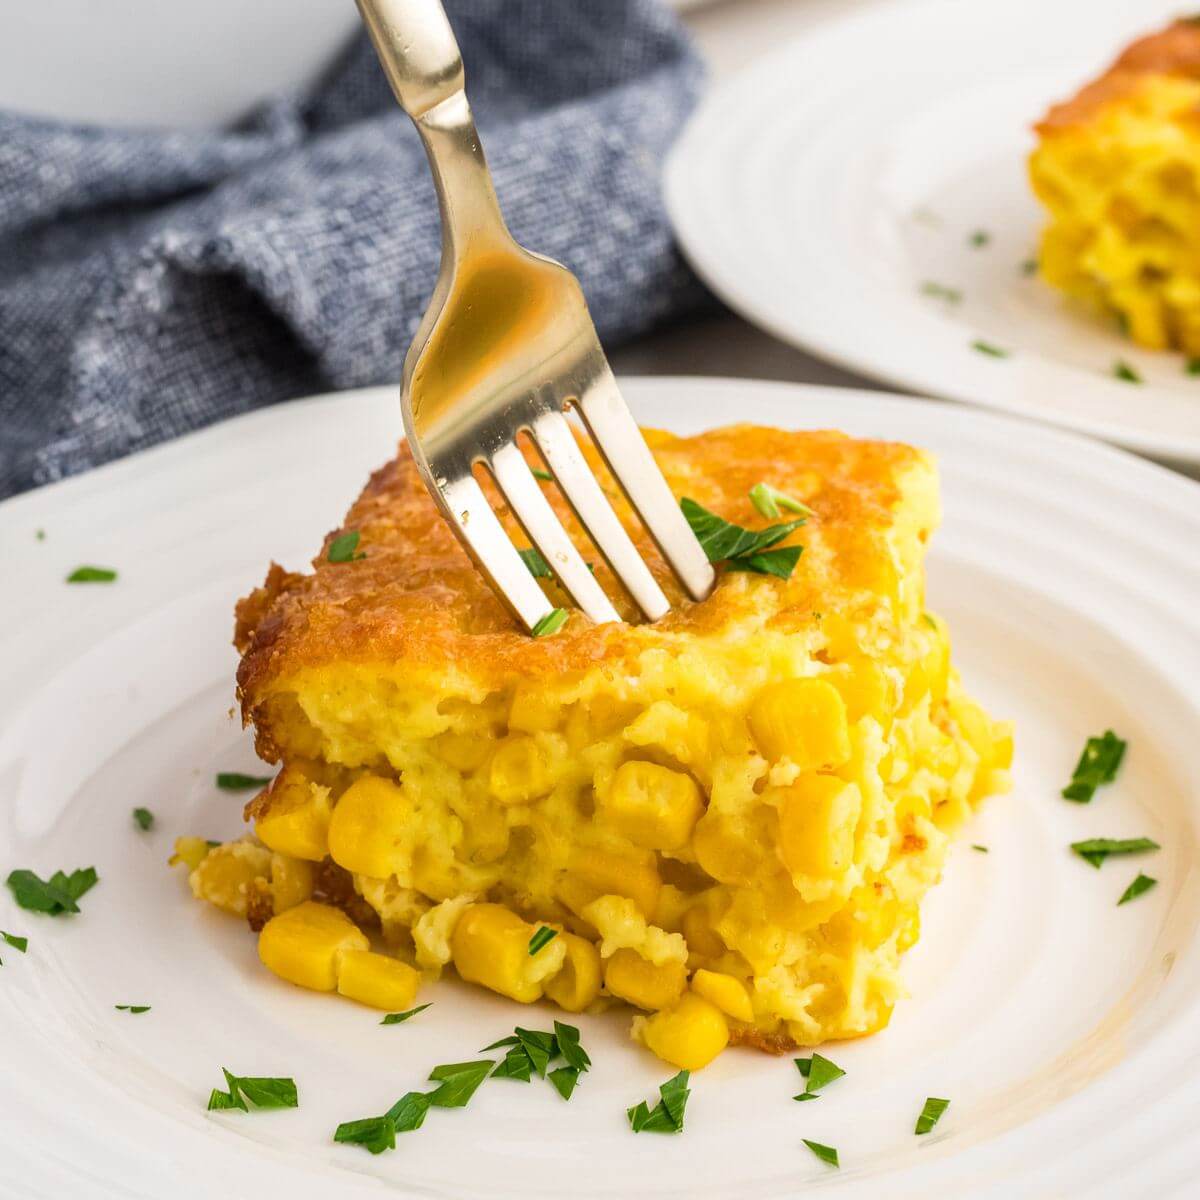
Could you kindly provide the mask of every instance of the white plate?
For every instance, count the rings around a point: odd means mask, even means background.
[[[823,26],[756,63],[715,90],[696,113],[668,162],[666,200],[685,252],[704,279],[735,309],[781,338],[863,373],[916,390],[1041,418],[1174,460],[1200,462],[1200,379],[1184,375],[1180,355],[1145,353],[1020,269],[1036,248],[1042,217],[1026,181],[1025,159],[1034,142],[1029,127],[1053,100],[1065,97],[1105,66],[1134,34],[1158,28],[1181,9],[1177,0],[904,0]],[[1135,365],[1147,379],[1144,387],[1121,382],[1110,375],[1118,357]],[[956,307],[921,294],[926,281],[958,289],[964,300]],[[976,338],[1013,350],[1009,359],[990,358],[970,348]],[[980,228],[992,234],[989,246],[974,249],[968,236]]]
[[[930,604],[950,619],[958,663],[972,690],[1019,729],[1014,794],[991,801],[957,846],[905,970],[911,993],[884,1034],[829,1051],[849,1074],[815,1104],[794,1105],[799,1079],[791,1062],[733,1050],[696,1078],[684,1137],[632,1136],[623,1113],[670,1073],[627,1040],[628,1014],[579,1018],[595,1067],[567,1105],[546,1084],[486,1083],[466,1111],[438,1112],[383,1157],[330,1143],[337,1122],[382,1111],[438,1062],[464,1060],[517,1023],[546,1026],[551,1016],[451,982],[428,990],[434,1007],[405,1025],[383,1028],[371,1010],[290,987],[262,971],[242,925],[194,902],[165,860],[175,834],[233,835],[242,801],[211,786],[216,769],[254,770],[250,740],[229,716],[235,655],[228,645],[233,600],[259,581],[271,556],[300,567],[389,449],[400,427],[393,390],[355,393],[270,408],[0,506],[7,583],[0,639],[0,869],[96,866],[102,879],[72,919],[24,914],[0,894],[0,928],[31,937],[27,956],[0,946],[0,1193],[20,1200],[285,1195],[292,1199],[378,1197],[380,1180],[404,1197],[776,1197],[819,1188],[860,1197],[1181,1196],[1200,1166],[1193,1116],[1200,1101],[1200,875],[1197,860],[1200,639],[1200,487],[1098,444],[994,416],[854,392],[737,381],[628,380],[624,387],[641,420],[691,432],[737,417],[780,426],[831,426],[928,445],[941,457],[947,518],[930,555]],[[297,1112],[206,1115],[205,1102],[224,1065],[241,1074],[294,1075],[302,1098]],[[1057,798],[1086,736],[1109,725],[1131,742],[1121,779],[1084,807]],[[1145,835],[1163,844],[1156,856],[1091,869],[1066,850],[1079,837]],[[62,577],[82,562],[119,568],[113,586],[64,586]],[[953,1101],[936,1132],[917,1139],[912,1124],[928,1094]],[[1156,890],[1120,910],[1114,901],[1140,867],[1160,879]],[[801,1144],[805,1137],[840,1148],[841,1172],[824,1167]],[[135,805],[158,814],[152,833],[132,827]],[[140,1017],[113,1011],[123,1002],[153,1005]]]

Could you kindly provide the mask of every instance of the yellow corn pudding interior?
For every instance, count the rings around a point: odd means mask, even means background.
[[[1173,348],[1200,355],[1200,21],[1182,20],[1129,46],[1108,71],[1069,100],[1053,107],[1037,127],[1039,142],[1029,163],[1032,187],[1051,215],[1041,239],[1038,269],[1047,282],[1117,320],[1135,342],[1150,349]]]
[[[750,505],[748,490],[764,480],[812,508],[813,516],[786,541],[804,548],[790,579],[721,569],[715,593],[702,604],[688,603],[591,450],[584,451],[674,606],[661,622],[594,625],[574,609],[561,632],[534,640],[516,629],[434,509],[406,450],[376,475],[306,575],[272,568],[265,585],[238,605],[239,693],[262,758],[284,764],[272,784],[248,804],[254,835],[219,847],[184,838],[177,849],[195,895],[251,922],[265,966],[289,982],[391,1010],[410,1005],[421,981],[448,971],[524,1004],[546,1000],[572,1013],[620,1003],[633,1008],[632,1035],[665,1061],[694,1071],[732,1043],[777,1052],[880,1030],[903,992],[898,959],[918,937],[920,897],[939,877],[952,833],[984,797],[1007,787],[1011,735],[966,695],[951,664],[947,627],[924,607],[923,552],[939,517],[936,471],[928,455],[901,445],[737,425],[691,438],[646,433],[672,490],[749,529],[770,524]],[[332,538],[358,531],[361,560],[329,562]],[[586,541],[552,482],[541,485],[579,546]],[[596,555],[596,576],[614,598],[621,587]],[[518,545],[528,544],[494,492],[490,496]],[[553,601],[567,603],[554,582],[544,581]]]

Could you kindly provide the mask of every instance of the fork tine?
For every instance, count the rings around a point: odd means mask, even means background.
[[[448,483],[433,493],[444,498],[443,512],[456,531],[480,570],[509,610],[531,630],[554,607],[531,574],[507,535],[474,477],[468,473]]]
[[[715,582],[715,571],[682,513],[621,394],[611,371],[606,366],[597,373],[577,401],[577,407],[613,475],[617,479],[667,561],[693,599],[699,601],[707,598]]]
[[[546,411],[533,423],[533,434],[558,484],[572,505],[577,515],[594,542],[648,619],[656,620],[669,610],[669,603],[614,511],[581,452],[562,412]]]
[[[501,490],[530,539],[580,608],[596,623],[622,620],[620,616],[586,565],[546,498],[517,446],[510,441],[493,454],[490,467]]]

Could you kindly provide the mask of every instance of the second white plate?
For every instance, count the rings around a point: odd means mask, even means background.
[[[1200,379],[1185,374],[1180,356],[1142,352],[1092,316],[1078,312],[1021,268],[1035,251],[1042,217],[1029,189],[1024,161],[1033,142],[1030,126],[1047,108],[1104,67],[1128,41],[1179,14],[1179,0],[905,0],[826,25],[754,64],[715,91],[699,109],[668,162],[666,200],[686,255],[712,288],[739,312],[781,338],[860,372],[912,389],[1050,421],[1175,461],[1200,462]],[[1133,364],[1146,380],[1143,386],[1119,381],[1111,374],[1118,358]],[[924,292],[927,283],[962,294],[956,304]],[[978,339],[1012,352],[1002,359],[972,348]],[[987,234],[986,246],[972,243],[977,230]]]

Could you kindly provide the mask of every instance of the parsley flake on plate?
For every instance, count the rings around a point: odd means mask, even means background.
[[[1126,889],[1118,901],[1119,907],[1141,895],[1157,885],[1157,880],[1140,872]]]
[[[644,1100],[627,1110],[627,1116],[633,1132],[679,1133],[683,1131],[685,1110],[690,1093],[688,1086],[690,1074],[686,1069],[682,1071],[660,1086],[660,1101],[651,1109]]]
[[[951,1102],[947,1099],[927,1097],[915,1126],[914,1134],[923,1135],[931,1131],[938,1122]]]
[[[532,629],[532,636],[537,637],[548,636],[558,631],[566,623],[568,616],[567,610],[560,608],[554,608],[537,621]]]
[[[94,867],[79,868],[69,875],[57,870],[48,880],[43,880],[28,869],[17,869],[8,874],[7,883],[17,904],[26,910],[55,915],[79,912],[78,900],[99,881]]]
[[[1160,849],[1159,844],[1148,838],[1140,837],[1128,839],[1096,838],[1085,840],[1071,844],[1070,849],[1098,870],[1108,856],[1142,853]]]
[[[968,239],[968,243],[974,248],[982,248],[991,243],[991,234],[985,230],[977,229],[971,233]]]
[[[1195,376],[1200,375],[1200,357],[1190,357],[1185,364],[1185,373],[1191,376]]]
[[[975,339],[970,343],[970,347],[977,352],[984,355],[995,358],[1002,359],[1010,357],[1011,351],[984,340],[980,339]]]
[[[356,529],[339,535],[331,541],[327,554],[327,561],[336,564],[351,562],[363,559],[367,556],[362,552],[356,552],[360,541],[360,533]]]
[[[211,1093],[208,1104],[208,1111],[234,1110],[249,1112],[251,1104],[256,1109],[281,1109],[298,1107],[298,1095],[295,1081],[288,1077],[238,1077],[222,1067],[229,1091],[225,1092],[215,1088]]]
[[[804,1143],[819,1160],[834,1167],[839,1167],[838,1151],[832,1147],[803,1138]]]
[[[1127,744],[1110,729],[1099,737],[1089,737],[1072,775],[1071,783],[1061,791],[1063,798],[1080,803],[1090,802],[1097,787],[1114,781],[1125,755]]]
[[[21,953],[27,953],[28,938],[23,936],[16,935],[0,930],[0,939],[7,945],[15,949]]]
[[[440,1087],[428,1094],[430,1104],[437,1107],[449,1108],[465,1106],[478,1088],[496,1066],[493,1059],[438,1065],[429,1074],[429,1080],[440,1083]]]
[[[989,848],[981,844],[972,844],[971,849],[981,853],[989,853]]]
[[[531,472],[536,479],[543,481],[553,481],[553,476],[549,471],[538,468],[531,468]]]
[[[107,583],[115,581],[119,574],[113,569],[86,565],[75,568],[66,578],[67,583]]]
[[[1112,366],[1112,374],[1116,379],[1133,384],[1140,384],[1144,382],[1143,378],[1136,368],[1124,360],[1117,360]]]
[[[814,1053],[811,1057],[794,1059],[795,1063],[801,1074],[806,1080],[806,1091],[792,1098],[798,1101],[807,1101],[817,1098],[817,1093],[828,1084],[845,1075],[845,1071],[831,1061],[818,1053]]]
[[[404,1022],[431,1006],[429,1002],[418,1006],[412,1009],[403,1012],[391,1013],[385,1015],[380,1022],[381,1025],[392,1025]]]
[[[137,807],[132,812],[132,816],[135,823],[142,831],[149,831],[152,827],[154,823],[154,816],[151,811],[143,807]]]
[[[334,1141],[340,1143],[362,1145],[373,1154],[378,1154],[395,1148],[396,1127],[394,1121],[386,1115],[361,1119],[339,1124],[334,1132]]]
[[[152,1010],[150,1005],[139,1005],[119,1004],[114,1006],[115,1010],[127,1012],[134,1015],[138,1015]]]
[[[236,772],[221,772],[216,774],[216,786],[220,789],[230,791],[239,791],[262,787],[272,782],[271,777],[254,776]]]
[[[544,947],[557,937],[559,931],[542,924],[530,938],[528,944],[528,952],[531,957],[535,955]]]
[[[961,290],[930,281],[921,284],[921,293],[929,297],[942,300],[949,304],[959,304],[963,298]]]

